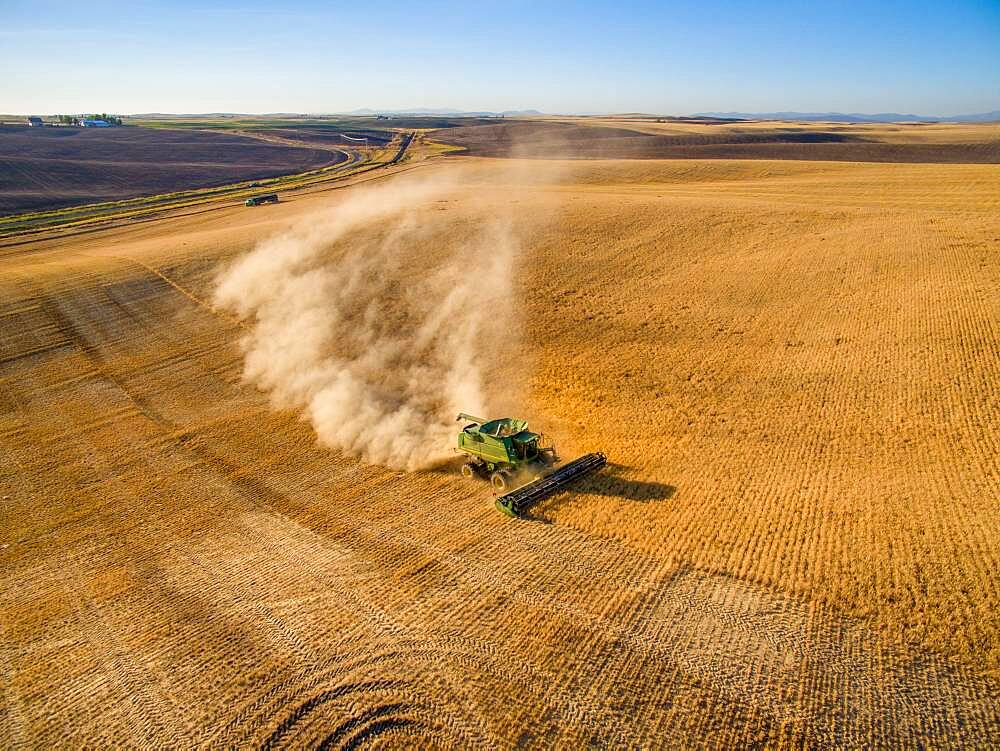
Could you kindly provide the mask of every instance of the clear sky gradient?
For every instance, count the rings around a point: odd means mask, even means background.
[[[103,2],[99,0],[0,0],[0,112],[30,114],[92,112],[339,112],[365,107],[391,109],[448,107],[465,110],[538,109],[549,113],[644,112],[681,115],[707,110],[889,112],[948,115],[1000,110],[1000,0],[861,2],[759,2],[732,0],[665,2],[557,2],[510,0],[504,3],[359,1],[290,3],[232,0]]]

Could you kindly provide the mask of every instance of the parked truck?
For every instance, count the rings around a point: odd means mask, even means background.
[[[270,193],[272,194],[267,194],[255,196],[246,199],[245,204],[247,206],[257,206],[269,203],[278,203],[279,199],[277,193]]]

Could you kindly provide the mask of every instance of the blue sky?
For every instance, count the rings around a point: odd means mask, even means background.
[[[700,2],[469,2],[260,2],[253,0],[183,2],[74,0],[70,2],[0,0],[0,113],[100,112],[333,112],[365,107],[388,109],[424,107],[492,110],[534,108],[553,113],[640,111],[674,115],[710,110],[896,112],[943,115],[1000,110],[1000,0],[802,3],[707,0]]]

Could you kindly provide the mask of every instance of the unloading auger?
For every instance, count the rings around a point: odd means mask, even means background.
[[[462,475],[468,478],[477,476],[488,477],[495,490],[502,494],[494,502],[499,511],[515,517],[534,504],[580,477],[606,465],[606,456],[599,452],[585,455],[557,469],[551,470],[559,461],[554,448],[541,446],[542,435],[529,431],[526,421],[514,418],[501,418],[487,421],[461,412],[457,419],[469,422],[458,434],[457,449],[469,457],[462,467]],[[518,484],[519,477],[528,479],[527,484]]]

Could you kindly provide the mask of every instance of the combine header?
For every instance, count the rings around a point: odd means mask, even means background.
[[[463,476],[470,478],[477,476],[488,477],[495,490],[503,494],[498,497],[495,504],[498,510],[515,517],[532,505],[582,476],[603,467],[607,462],[603,453],[587,454],[553,471],[551,469],[559,460],[553,448],[540,446],[542,436],[528,430],[526,421],[512,418],[503,418],[487,421],[461,412],[457,419],[469,422],[458,435],[457,449],[470,457],[462,469]]]

